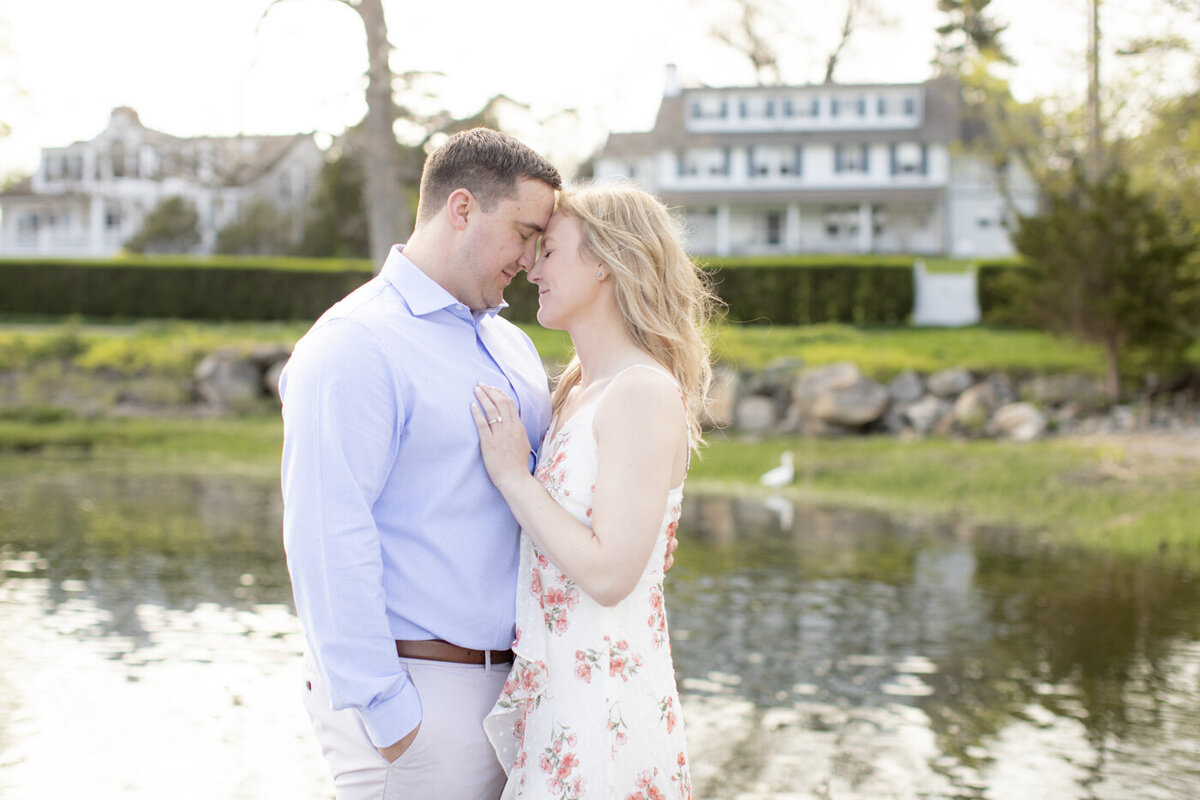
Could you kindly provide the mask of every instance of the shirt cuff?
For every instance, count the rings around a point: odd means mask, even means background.
[[[399,693],[367,709],[360,709],[359,713],[371,741],[377,748],[387,747],[396,743],[416,728],[421,723],[423,714],[420,698],[415,686],[409,680]]]

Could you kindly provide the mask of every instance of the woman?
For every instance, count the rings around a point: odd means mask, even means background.
[[[487,469],[523,528],[514,667],[485,727],[509,776],[503,798],[691,797],[690,777],[663,602],[662,579],[668,539],[674,536],[690,454],[700,441],[699,417],[711,377],[709,349],[701,333],[714,299],[694,264],[687,258],[667,208],[650,195],[631,186],[595,186],[563,192],[545,232],[540,256],[527,278],[539,289],[539,324],[569,332],[576,353],[553,393],[554,419],[543,443],[535,475],[528,474],[528,445],[514,402],[494,387],[478,387],[473,412]]]

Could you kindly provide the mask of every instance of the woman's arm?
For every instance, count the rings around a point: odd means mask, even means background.
[[[594,422],[598,451],[598,471],[590,530],[559,505],[527,470],[528,443],[521,425],[487,424],[489,419],[517,420],[517,408],[505,393],[490,387],[480,387],[472,411],[479,430],[485,465],[522,528],[561,571],[601,604],[614,605],[628,595],[636,585],[653,548],[665,512],[667,495],[682,479],[688,444],[681,400],[673,382],[648,370],[633,370],[608,388],[598,406]]]

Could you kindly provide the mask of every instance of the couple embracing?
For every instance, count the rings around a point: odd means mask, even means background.
[[[393,248],[379,275],[330,308],[298,343],[280,382],[285,430],[282,471],[285,549],[306,642],[305,702],[341,800],[691,797],[690,778],[662,594],[690,456],[700,441],[699,417],[712,373],[702,329],[714,301],[661,202],[633,186],[563,188],[556,168],[517,140],[488,129],[457,134],[428,157],[423,171],[415,230],[406,245]],[[505,287],[523,271],[538,290],[540,325],[569,332],[576,355],[550,394],[545,370],[528,336],[499,316]]]

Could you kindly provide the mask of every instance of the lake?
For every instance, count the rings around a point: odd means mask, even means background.
[[[692,495],[686,500],[677,565],[668,577],[668,608],[697,799],[728,800],[779,798],[988,798],[992,800],[1200,797],[1200,578],[1163,561],[1132,563],[1053,546],[1034,534],[933,519],[794,505],[783,500]],[[264,477],[146,474],[77,461],[21,457],[4,466],[0,502],[0,796],[12,800],[66,797],[328,800],[331,785],[299,701],[301,639],[282,558],[278,486]]]

